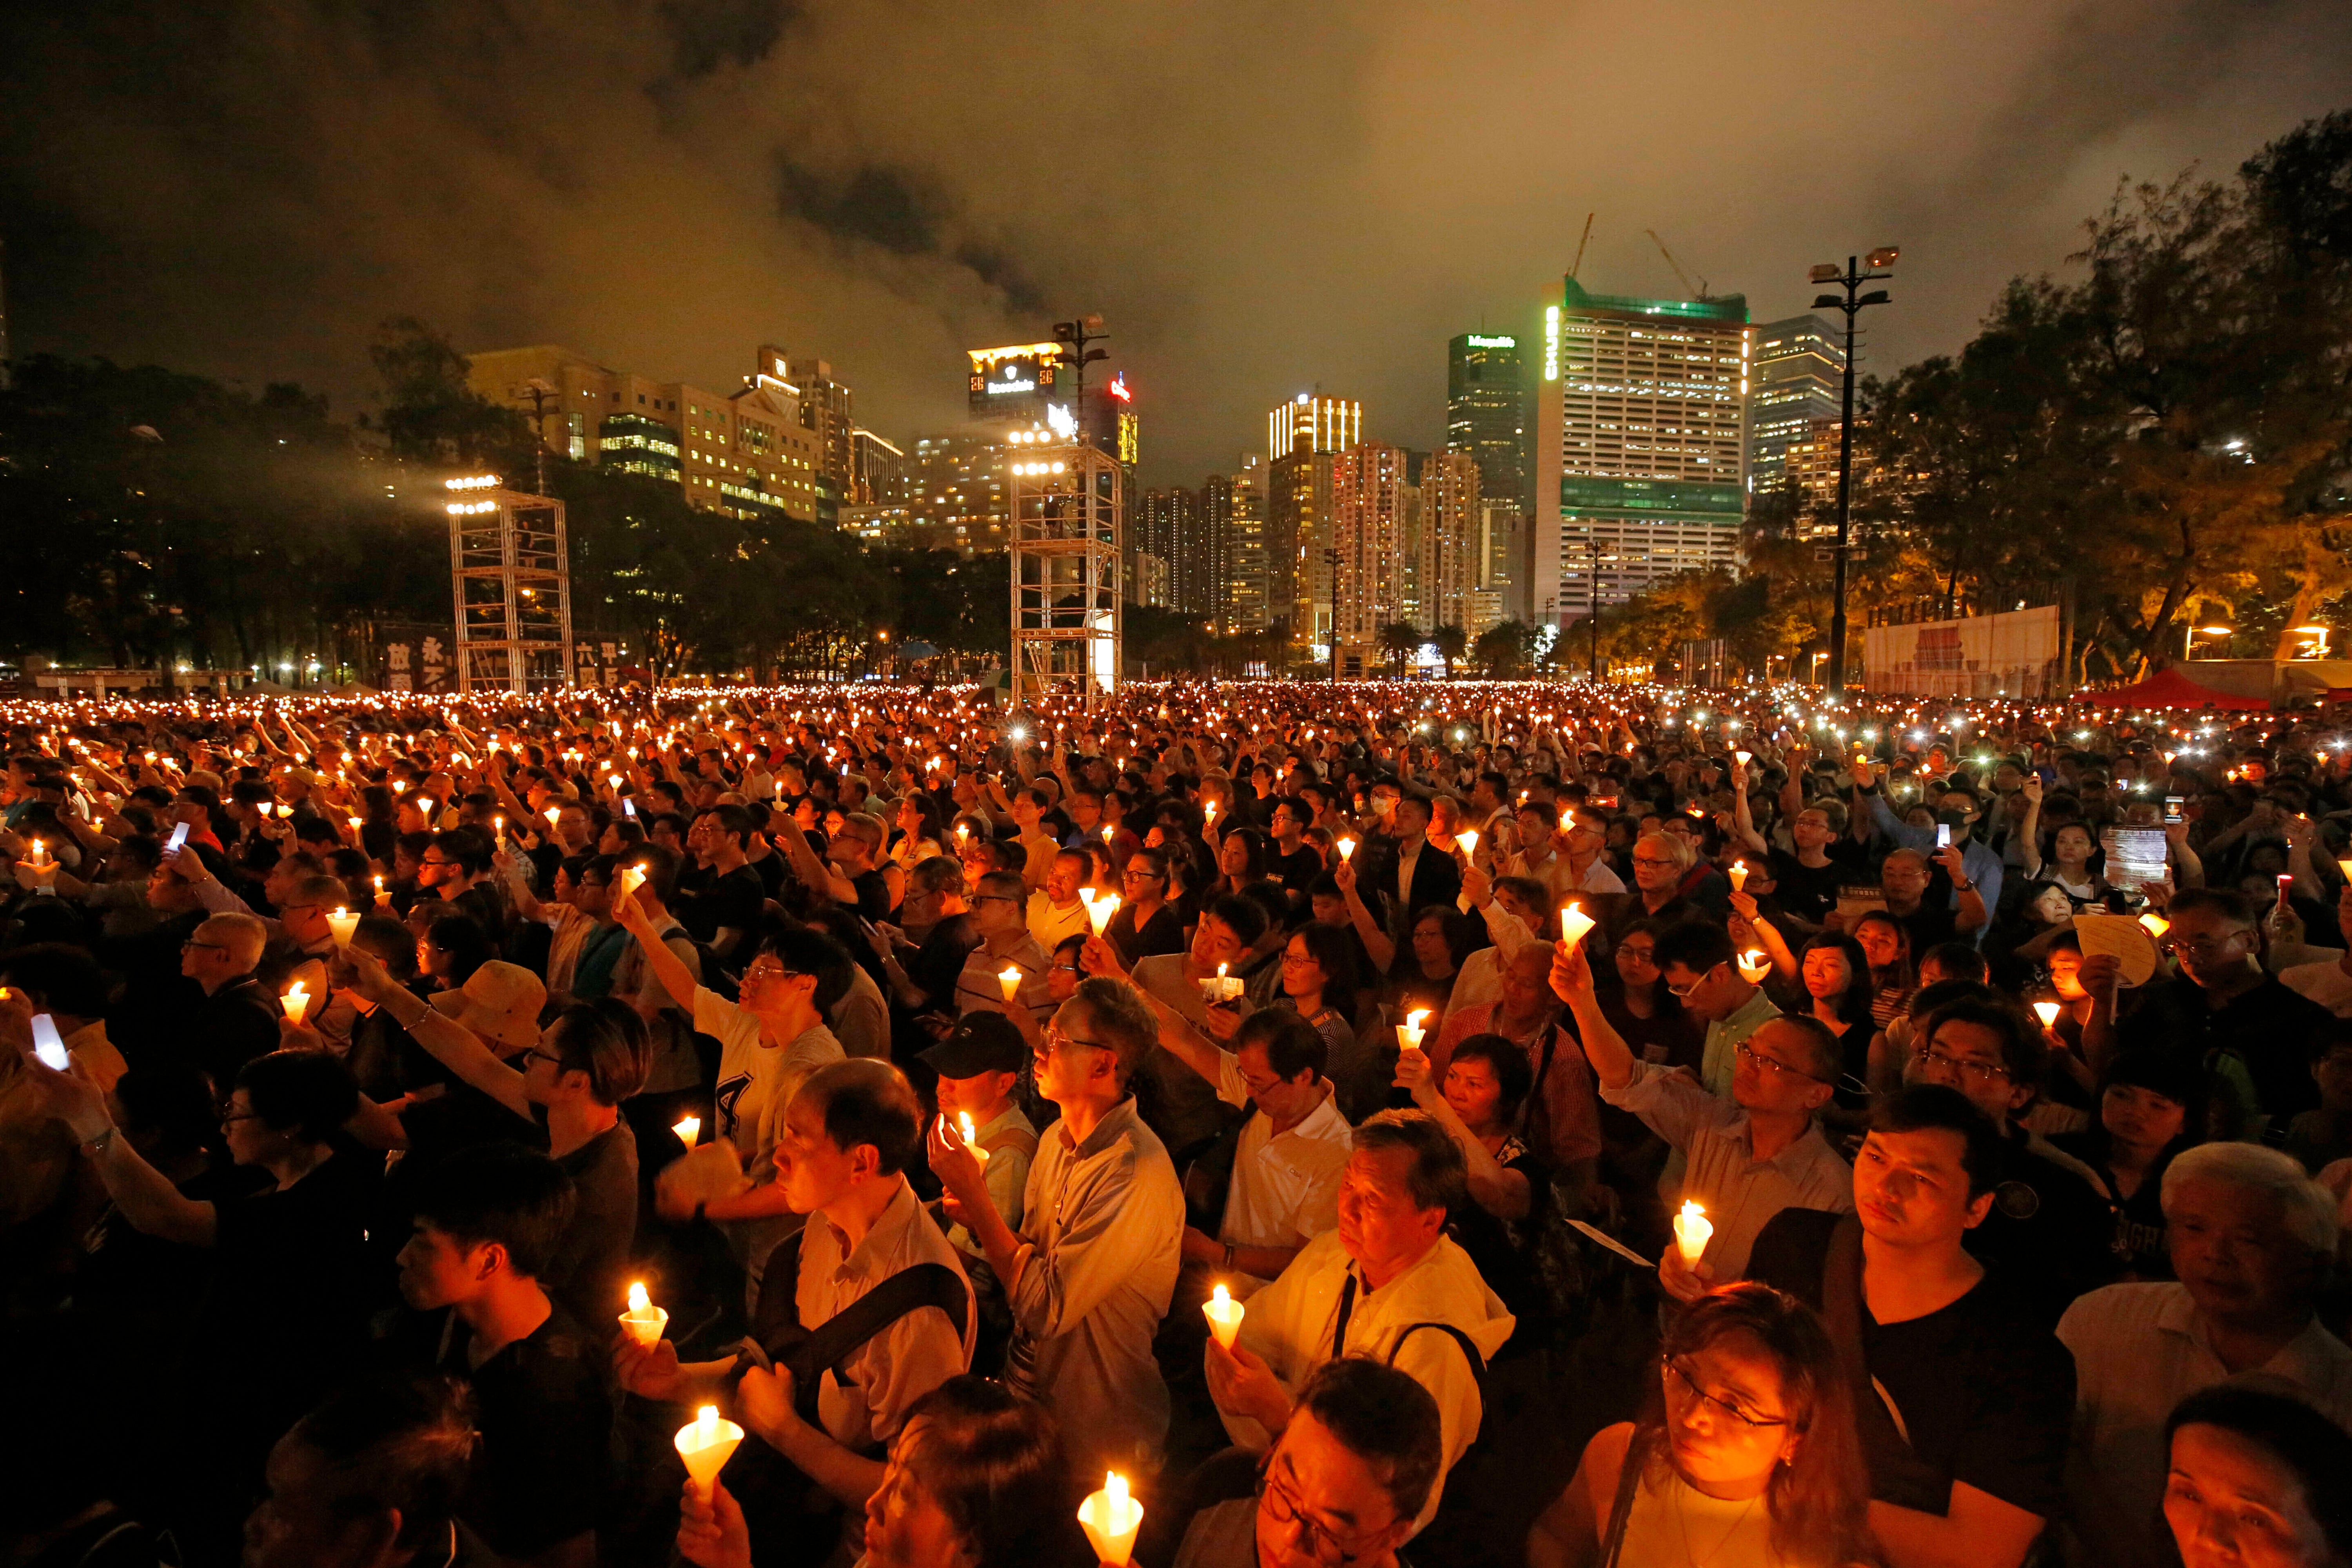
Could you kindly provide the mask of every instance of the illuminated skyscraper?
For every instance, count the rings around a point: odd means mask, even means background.
[[[1365,442],[1337,455],[1331,465],[1330,532],[1337,556],[1333,584],[1334,637],[1342,649],[1343,661],[1354,655],[1367,664],[1377,661],[1379,627],[1407,616],[1407,529],[1408,454],[1401,447]]]
[[[1361,406],[1356,400],[1333,398],[1301,392],[1292,402],[1277,407],[1268,415],[1268,451],[1270,460],[1279,460],[1297,450],[1327,452],[1343,450],[1361,440]]]
[[[1425,634],[1444,625],[1471,626],[1470,595],[1486,585],[1482,574],[1480,526],[1483,471],[1473,452],[1448,449],[1432,455],[1423,462],[1420,477],[1421,521],[1414,573],[1420,591],[1415,595],[1415,622]]]
[[[1244,453],[1237,473],[1212,476],[1203,486],[1203,512],[1209,532],[1223,539],[1226,574],[1222,601],[1212,607],[1213,627],[1228,636],[1258,631],[1269,625],[1265,493],[1266,469],[1262,454]]]
[[[1818,421],[1836,422],[1840,417],[1844,356],[1840,330],[1817,315],[1805,315],[1756,328],[1748,442],[1748,487],[1750,496],[1763,493],[1790,477],[1787,468],[1790,447],[1809,440]]]
[[[1676,573],[1734,565],[1744,511],[1745,409],[1749,392],[1750,329],[1743,296],[1691,301],[1595,296],[1569,278],[1546,306],[1535,445],[1536,492],[1530,603],[1538,619],[1562,625],[1583,616],[1593,600],[1596,571],[1600,603],[1617,603]]]

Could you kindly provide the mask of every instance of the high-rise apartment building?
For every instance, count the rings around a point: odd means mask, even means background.
[[[1753,497],[1783,483],[1790,446],[1809,439],[1818,421],[1836,422],[1841,416],[1844,354],[1840,330],[1820,316],[1811,314],[1766,324],[1755,329],[1748,440],[1748,492]]]
[[[784,358],[779,350],[762,349],[763,354],[774,354],[784,369],[778,378],[789,383],[798,396],[803,427],[814,435],[819,454],[819,469],[831,483],[837,497],[854,500],[856,489],[852,389],[835,379],[829,363],[814,358]]]
[[[1144,489],[1137,513],[1137,525],[1128,531],[1134,554],[1152,556],[1162,568],[1154,576],[1160,596],[1143,597],[1143,575],[1132,573],[1129,585],[1131,603],[1163,605],[1187,615],[1203,615],[1205,595],[1198,557],[1202,521],[1201,497],[1197,491],[1182,487]]]
[[[1298,450],[1328,452],[1342,450],[1361,441],[1361,405],[1356,401],[1301,393],[1290,403],[1279,406],[1268,414],[1269,460],[1278,460]]]
[[[1483,574],[1481,525],[1484,473],[1475,453],[1450,448],[1428,456],[1420,473],[1421,527],[1414,574],[1421,585],[1412,618],[1424,635],[1444,625],[1468,625],[1471,594],[1487,585]]]
[[[1407,618],[1407,560],[1405,545],[1408,525],[1409,456],[1404,449],[1379,443],[1360,443],[1335,456],[1331,461],[1330,535],[1337,560],[1331,563],[1333,634],[1345,659],[1352,656],[1367,663],[1378,661],[1378,631],[1385,625]]]
[[[559,345],[485,352],[469,356],[467,385],[487,400],[524,413],[545,447],[562,457],[679,483],[691,505],[755,520],[792,519],[830,522],[837,493],[825,474],[816,433],[804,423],[798,390],[776,370],[785,363],[782,351],[762,345],[755,363],[761,367],[732,393],[614,372]]]
[[[903,525],[890,536],[891,542],[922,548],[956,550],[967,555],[1006,549],[1010,510],[1006,468],[1013,449],[999,434],[971,432],[919,438],[909,455],[904,486],[906,514]]]
[[[1569,278],[1547,302],[1536,427],[1536,489],[1529,601],[1539,620],[1562,625],[1583,616],[1592,602],[1617,603],[1678,572],[1735,564],[1745,501],[1744,462],[1751,331],[1744,297],[1731,296],[1692,301],[1592,295]]]
[[[1268,557],[1266,542],[1265,465],[1262,454],[1245,453],[1236,473],[1212,476],[1203,485],[1203,515],[1209,531],[1224,541],[1226,574],[1222,604],[1212,610],[1213,628],[1229,636],[1262,631],[1271,621],[1268,601]]]
[[[908,456],[899,447],[868,429],[859,428],[853,431],[852,448],[851,495],[854,505],[893,505],[903,501],[908,493]]]

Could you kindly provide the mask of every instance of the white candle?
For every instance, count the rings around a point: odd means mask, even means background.
[[[1120,900],[1116,893],[1097,896],[1087,907],[1094,934],[1098,938],[1102,937],[1120,905]]]
[[[741,1426],[719,1417],[715,1405],[700,1406],[697,1419],[679,1428],[674,1439],[694,1485],[708,1498],[718,1475],[744,1436]]]
[[[2033,1008],[2045,1030],[2053,1029],[2061,1010],[2060,1003],[2053,1001],[2042,1001],[2033,1004]]]
[[[695,1147],[698,1140],[700,1122],[699,1118],[690,1116],[682,1118],[673,1125],[673,1131],[686,1148],[690,1151]]]
[[[2144,913],[2139,919],[2139,922],[2149,933],[2152,938],[2161,938],[2168,930],[2168,921],[2153,913]]]
[[[1244,1314],[1244,1307],[1233,1300],[1226,1286],[1220,1284],[1213,1288],[1212,1300],[1204,1304],[1202,1310],[1208,1321],[1213,1336],[1221,1347],[1231,1351]]]
[[[620,874],[620,885],[624,897],[634,893],[646,880],[646,873],[642,867],[633,865],[623,868]]]
[[[1674,1219],[1673,1227],[1677,1248],[1685,1264],[1696,1264],[1712,1237],[1714,1227],[1705,1215],[1702,1205],[1694,1201],[1686,1201]]]
[[[1357,844],[1354,839],[1343,837],[1338,840],[1335,847],[1339,857],[1343,862],[1349,861]]]
[[[1424,1021],[1430,1015],[1430,1009],[1416,1009],[1408,1013],[1405,1022],[1396,1026],[1401,1050],[1420,1051],[1424,1035]]]
[[[970,1112],[959,1111],[957,1115],[957,1124],[963,1143],[984,1168],[989,1159],[989,1152],[978,1144],[976,1129]]]
[[[1759,984],[1770,972],[1771,965],[1767,955],[1760,951],[1752,951],[1738,955],[1737,965],[1739,973],[1750,984]]]
[[[628,1289],[628,1310],[619,1316],[626,1337],[641,1348],[650,1349],[661,1341],[668,1317],[666,1310],[651,1304],[646,1287],[641,1281],[632,1283]]]
[[[1126,1479],[1116,1472],[1107,1472],[1104,1488],[1087,1496],[1076,1514],[1099,1563],[1123,1567],[1129,1562],[1144,1510],[1130,1496]]]
[[[1474,854],[1480,837],[1476,830],[1464,829],[1456,835],[1456,840],[1460,845],[1465,858]]]
[[[1022,971],[1016,966],[1009,966],[997,974],[1004,1001],[1010,1003],[1015,1001],[1024,976]]]
[[[344,908],[338,908],[328,914],[327,919],[335,945],[340,949],[348,947],[361,918],[358,913]]]
[[[1748,870],[1743,860],[1736,860],[1727,870],[1727,875],[1732,889],[1736,892],[1743,890],[1745,882],[1748,875]]]
[[[304,983],[297,980],[281,998],[281,1005],[288,1022],[299,1025],[310,1001]]]
[[[1571,948],[1579,946],[1582,939],[1597,923],[1578,906],[1571,903],[1561,910],[1562,939]]]
[[[1734,754],[1736,761],[1744,768],[1752,759],[1752,753],[1744,750],[1737,750]]]

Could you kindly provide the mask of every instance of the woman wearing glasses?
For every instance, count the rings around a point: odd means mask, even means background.
[[[1528,1542],[1529,1568],[1832,1568],[1876,1557],[1867,1523],[1868,1482],[1854,1426],[1849,1387],[1825,1330],[1809,1307],[1767,1286],[1737,1281],[1701,1297],[1669,1323],[1653,1391],[1641,1420],[1605,1428],[1589,1442],[1575,1477],[1538,1521]]]
[[[1166,852],[1156,849],[1139,849],[1128,858],[1118,889],[1121,903],[1104,933],[1118,953],[1123,966],[1130,969],[1142,957],[1183,952],[1184,944],[1181,916],[1169,900],[1170,874]]]

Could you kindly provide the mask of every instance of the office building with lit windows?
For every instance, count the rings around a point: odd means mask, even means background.
[[[1328,645],[1331,616],[1333,458],[1337,453],[1361,441],[1362,412],[1359,401],[1303,393],[1268,415],[1269,455],[1265,496],[1268,620],[1286,623],[1293,644]]]
[[[1533,410],[1528,391],[1526,349],[1518,336],[1482,331],[1457,335],[1448,344],[1447,447],[1472,457],[1478,467],[1481,504],[1498,513],[1494,525],[1508,539],[1507,548],[1517,549],[1532,499],[1531,440]],[[1492,573],[1492,584],[1508,598],[1514,587],[1524,586],[1524,574],[1503,565]]]
[[[1797,478],[1789,471],[1790,447],[1812,439],[1820,423],[1840,420],[1844,356],[1841,331],[1821,316],[1807,315],[1761,325],[1754,331],[1748,447],[1748,488],[1753,497]]]
[[[1243,453],[1239,468],[1234,473],[1211,476],[1203,485],[1202,506],[1209,531],[1224,541],[1226,570],[1222,603],[1211,609],[1214,628],[1223,635],[1241,635],[1263,630],[1270,624],[1265,500],[1266,468],[1262,453]]]
[[[1336,455],[1331,467],[1331,536],[1337,558],[1332,563],[1332,637],[1340,647],[1343,668],[1377,664],[1379,629],[1385,625],[1409,618],[1407,532],[1417,521],[1419,495],[1412,495],[1409,454],[1402,448],[1379,443],[1360,443]]]
[[[1745,443],[1752,334],[1744,297],[1664,300],[1590,294],[1571,277],[1552,291],[1545,305],[1535,432],[1535,502],[1529,602],[1539,623],[1566,625],[1583,616],[1596,595],[1602,605],[1622,601],[1677,573],[1736,565],[1745,506]]]
[[[817,412],[804,406],[781,348],[764,344],[757,351],[757,369],[733,392],[721,392],[613,371],[560,345],[482,352],[469,356],[467,385],[488,401],[520,411],[549,450],[565,458],[679,484],[692,505],[755,521],[787,519],[831,524],[841,492],[825,470]],[[829,383],[845,416],[849,389]]]

